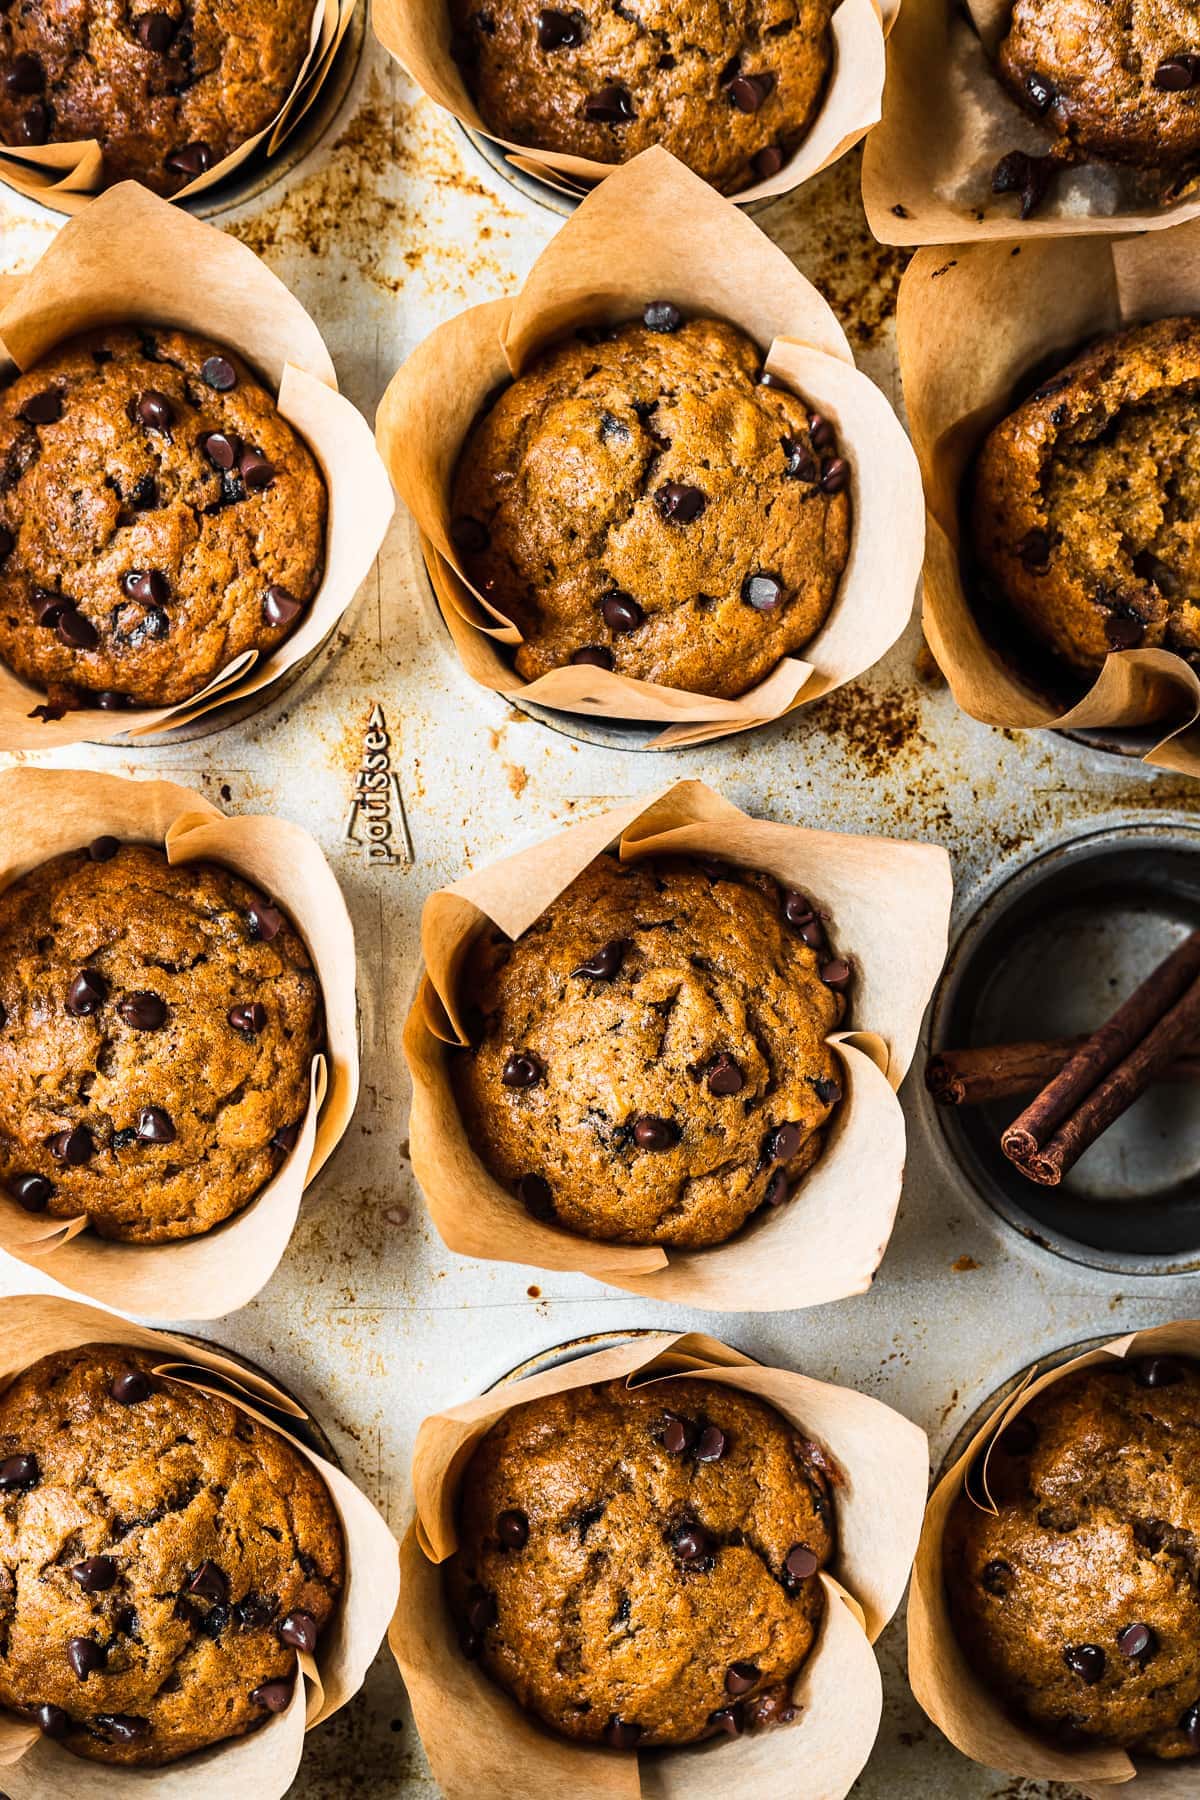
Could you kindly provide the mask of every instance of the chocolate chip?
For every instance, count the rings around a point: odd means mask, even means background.
[[[275,628],[287,628],[300,616],[304,609],[303,605],[283,585],[275,584],[268,588],[263,600],[263,616],[267,624]]]
[[[99,641],[99,635],[93,624],[72,603],[66,602],[59,608],[55,622],[55,630],[60,640],[71,649],[92,649]]]
[[[175,21],[166,13],[153,12],[142,15],[136,22],[134,28],[137,37],[142,46],[155,54],[163,55],[170,49],[176,30]]]
[[[277,1602],[265,1598],[251,1591],[233,1607],[233,1616],[240,1629],[260,1629],[271,1621],[277,1609]]]
[[[617,939],[609,942],[572,972],[576,976],[607,982],[614,980],[619,973],[630,945],[628,939]]]
[[[163,1145],[175,1142],[176,1132],[171,1116],[162,1108],[151,1106],[142,1109],[137,1120],[137,1138],[143,1142]]]
[[[108,998],[108,984],[100,973],[91,969],[84,969],[72,980],[64,1006],[68,1013],[76,1017],[86,1017],[96,1012]]]
[[[683,316],[679,309],[666,300],[648,303],[643,312],[643,323],[651,331],[669,334],[679,330],[683,322]]]
[[[120,846],[118,838],[108,835],[101,835],[91,841],[87,848],[87,853],[91,861],[98,863],[106,862],[115,857]]]
[[[1188,54],[1164,59],[1157,65],[1152,79],[1154,88],[1167,92],[1182,91],[1192,87],[1200,74],[1200,59]]]
[[[206,359],[201,368],[201,376],[209,387],[219,392],[225,392],[233,389],[237,384],[237,373],[232,363],[223,356],[215,355]]]
[[[721,1460],[727,1448],[726,1434],[717,1426],[709,1424],[702,1431],[696,1447],[696,1460],[701,1463],[713,1463]]]
[[[819,1567],[819,1557],[805,1544],[796,1544],[788,1551],[784,1564],[786,1574],[794,1580],[800,1581],[811,1577]]]
[[[1032,72],[1025,79],[1025,90],[1031,104],[1038,113],[1046,113],[1057,97],[1056,91],[1052,84],[1037,72]]]
[[[43,100],[36,100],[23,114],[20,122],[21,138],[26,143],[37,146],[47,143],[51,122],[50,110]]]
[[[633,1125],[633,1140],[640,1149],[655,1152],[668,1150],[678,1142],[680,1135],[679,1127],[672,1121],[654,1116],[640,1116]]]
[[[1197,1702],[1184,1713],[1179,1722],[1180,1728],[1187,1738],[1190,1746],[1200,1752],[1200,1702]]]
[[[655,493],[654,500],[663,519],[683,524],[694,522],[704,510],[707,502],[706,495],[696,486],[671,482],[666,484]]]
[[[1063,1659],[1069,1669],[1076,1674],[1089,1686],[1096,1684],[1103,1676],[1106,1658],[1103,1649],[1093,1643],[1066,1647],[1063,1653]]]
[[[746,576],[742,583],[741,594],[742,600],[756,610],[767,612],[774,610],[781,600],[783,592],[782,584],[776,576],[760,571]]]
[[[820,477],[820,470],[817,463],[804,447],[793,439],[785,437],[780,441],[786,461],[784,473],[789,478],[816,484]]]
[[[986,1564],[981,1573],[981,1584],[987,1593],[997,1598],[1006,1598],[1013,1573],[1011,1565],[1003,1559],[994,1559]]]
[[[708,1717],[708,1723],[733,1739],[739,1736],[743,1728],[740,1709],[736,1705],[715,1710]]]
[[[760,1671],[754,1663],[747,1661],[737,1661],[728,1666],[725,1674],[724,1683],[727,1692],[733,1696],[741,1696],[748,1692],[760,1678]]]
[[[1035,529],[1027,533],[1018,546],[1017,551],[1018,557],[1027,568],[1036,569],[1045,569],[1049,563],[1051,548],[1050,538],[1044,530]]]
[[[153,603],[161,605],[167,601],[170,591],[166,578],[161,571],[154,569],[145,571],[137,570],[130,571],[121,577],[120,587],[127,596],[147,604]]]
[[[842,1089],[838,1081],[825,1077],[818,1077],[813,1080],[814,1091],[822,1104],[831,1106],[842,1099]]]
[[[20,415],[26,422],[36,425],[46,425],[56,422],[61,418],[64,406],[64,400],[61,391],[56,388],[49,388],[30,397],[20,409]]]
[[[0,562],[4,561],[12,551],[15,541],[13,534],[5,527],[0,526]]]
[[[252,938],[264,942],[271,942],[278,936],[284,926],[284,918],[282,912],[270,902],[263,898],[252,903],[247,912],[247,921]]]
[[[605,409],[601,414],[600,433],[602,441],[624,443],[628,442],[631,436],[630,429],[624,422]]]
[[[270,1141],[272,1148],[284,1154],[290,1153],[295,1147],[299,1137],[301,1121],[279,1128]]]
[[[48,1147],[55,1158],[70,1166],[81,1166],[87,1163],[96,1152],[92,1133],[86,1125],[81,1124],[70,1130],[65,1130],[55,1134],[48,1140]]]
[[[18,1453],[0,1461],[0,1492],[27,1491],[39,1484],[40,1472],[36,1456],[30,1453]]]
[[[602,615],[605,623],[614,634],[621,635],[637,630],[644,623],[644,614],[641,608],[626,591],[615,588],[604,596],[601,606]]]
[[[71,1567],[69,1573],[83,1591],[88,1594],[109,1590],[117,1581],[117,1565],[112,1558],[101,1555],[85,1559]]]
[[[1139,1384],[1149,1388],[1163,1387],[1177,1384],[1185,1378],[1182,1364],[1176,1359],[1165,1355],[1133,1360],[1130,1366]]]
[[[524,1174],[517,1183],[517,1196],[531,1216],[543,1222],[554,1218],[553,1194],[549,1183],[542,1176],[535,1174]]]
[[[479,1585],[468,1590],[467,1601],[467,1619],[472,1631],[481,1635],[497,1624],[498,1614],[494,1595]]]
[[[699,1562],[711,1557],[716,1547],[715,1540],[701,1525],[689,1523],[680,1527],[673,1533],[671,1541],[675,1552],[685,1564]]]
[[[751,75],[739,75],[727,85],[730,101],[740,111],[748,115],[756,112],[776,86],[774,73],[765,72]]]
[[[1017,1417],[1001,1434],[1000,1442],[1005,1454],[1016,1457],[1020,1457],[1029,1454],[1035,1446],[1037,1441],[1036,1429],[1027,1418]]]
[[[1130,1659],[1149,1659],[1158,1648],[1158,1638],[1152,1627],[1141,1622],[1128,1625],[1118,1633],[1117,1644],[1121,1654]]]
[[[497,1534],[502,1547],[511,1550],[520,1550],[525,1547],[529,1536],[529,1526],[527,1516],[521,1510],[513,1509],[501,1513],[497,1521]]]
[[[37,588],[32,595],[36,622],[38,626],[47,629],[54,629],[67,602],[60,596],[43,589]]]
[[[1031,156],[1022,151],[1012,151],[1003,156],[992,171],[992,192],[998,195],[1018,192],[1021,198],[1020,217],[1025,220],[1034,212],[1047,191],[1055,166],[1053,159],[1048,156]]]
[[[832,458],[823,468],[819,484],[822,492],[828,495],[832,495],[844,490],[850,482],[850,470],[848,462],[842,458]]]
[[[581,43],[585,34],[585,21],[583,15],[577,12],[569,13],[550,8],[544,8],[538,12],[536,23],[538,43],[541,50],[549,52],[561,47],[574,47]]]
[[[148,428],[163,432],[167,432],[175,420],[175,410],[171,399],[159,390],[148,389],[139,396],[135,404],[136,420]]]
[[[151,1383],[143,1371],[135,1369],[127,1369],[115,1377],[110,1385],[110,1396],[120,1404],[127,1406],[138,1404],[146,1400],[151,1394]]]
[[[516,1089],[527,1089],[539,1084],[543,1077],[543,1068],[538,1059],[528,1052],[510,1054],[503,1067],[501,1077],[503,1085]]]
[[[138,478],[129,496],[130,505],[136,510],[155,510],[159,504],[159,493],[157,481],[154,476],[146,474]]]
[[[239,460],[239,472],[246,490],[254,492],[260,492],[270,487],[276,476],[275,466],[256,448],[245,448]]]
[[[282,1642],[302,1652],[311,1654],[316,1647],[319,1631],[316,1621],[312,1615],[302,1610],[295,1610],[288,1613],[277,1627],[277,1634]]]
[[[235,1030],[248,1035],[254,1035],[261,1031],[267,1023],[267,1011],[261,1003],[252,1002],[238,1005],[230,1009],[227,1015],[228,1024]]]
[[[116,1742],[125,1744],[137,1742],[150,1735],[151,1727],[148,1720],[140,1716],[119,1714],[101,1714],[96,1717],[96,1724]]]
[[[66,1736],[71,1724],[70,1717],[64,1709],[56,1705],[47,1703],[38,1706],[34,1713],[35,1720],[44,1736],[60,1741]]]
[[[32,53],[19,53],[12,61],[5,72],[4,83],[7,93],[14,97],[40,93],[45,86],[45,72],[41,61]]]
[[[850,965],[843,959],[830,959],[819,967],[819,976],[823,983],[832,989],[839,990],[847,986],[851,980],[852,972]]]
[[[134,1029],[141,1031],[156,1031],[162,1027],[167,1017],[167,1006],[159,996],[149,991],[141,991],[131,995],[119,1003],[117,1010],[122,1021]]]
[[[637,1724],[623,1719],[619,1714],[613,1713],[605,1724],[603,1735],[604,1741],[609,1747],[622,1751],[629,1751],[634,1749],[643,1734],[643,1728]]]
[[[581,666],[593,666],[608,670],[614,668],[614,659],[612,651],[605,646],[587,646],[574,651],[569,660],[572,665]]]
[[[636,116],[631,97],[627,89],[622,84],[611,84],[602,88],[587,98],[584,104],[584,117],[590,121],[616,124],[622,124]]]
[[[213,431],[203,435],[199,441],[199,447],[213,465],[224,472],[232,471],[238,462],[242,452],[241,440],[235,435],[217,431]]]
[[[187,1584],[186,1591],[189,1595],[196,1595],[217,1602],[224,1602],[228,1599],[229,1587],[228,1579],[224,1571],[211,1560],[206,1559],[200,1565],[195,1573]]]
[[[821,452],[832,450],[836,444],[836,431],[831,421],[821,414],[815,412],[809,415],[809,433],[813,446]]]
[[[692,1439],[692,1427],[673,1415],[667,1415],[661,1442],[668,1455],[679,1456],[686,1450]]]
[[[294,1689],[294,1680],[278,1679],[261,1684],[251,1691],[249,1697],[252,1704],[272,1713],[282,1713],[288,1708]]]
[[[190,180],[202,175],[212,166],[213,156],[210,146],[202,141],[197,141],[169,153],[165,159],[165,167],[169,173],[184,176]]]
[[[9,1193],[27,1212],[36,1213],[44,1211],[55,1190],[49,1180],[37,1173],[23,1173],[10,1178],[7,1184]]]
[[[478,520],[470,516],[462,515],[451,521],[450,536],[453,546],[460,554],[471,555],[480,554],[486,550],[490,543],[490,535],[486,526]]]
[[[726,1053],[720,1053],[709,1066],[706,1076],[706,1085],[711,1093],[718,1096],[732,1096],[740,1093],[745,1085],[745,1078],[742,1071],[734,1059]]]
[[[801,1131],[797,1123],[785,1122],[777,1127],[767,1135],[764,1145],[764,1155],[769,1162],[786,1162],[797,1153],[803,1140]]]
[[[783,152],[777,145],[769,145],[761,150],[752,158],[751,167],[754,174],[758,179],[770,179],[782,168],[784,159]]]
[[[90,1638],[74,1637],[67,1642],[67,1659],[74,1673],[80,1681],[85,1681],[88,1675],[104,1668],[106,1659],[102,1646]]]
[[[1106,640],[1111,650],[1133,649],[1143,641],[1145,633],[1145,620],[1130,608],[1108,614],[1104,621]]]
[[[812,904],[806,895],[798,890],[787,890],[783,896],[782,910],[785,921],[794,928],[802,927],[812,921],[815,916]]]
[[[772,1207],[776,1207],[782,1204],[789,1196],[789,1185],[787,1177],[784,1171],[780,1169],[773,1173],[767,1185],[764,1196],[764,1203]]]

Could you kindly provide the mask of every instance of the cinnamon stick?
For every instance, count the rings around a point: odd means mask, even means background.
[[[1073,1037],[1013,1042],[961,1049],[947,1049],[931,1054],[925,1065],[926,1088],[937,1102],[946,1106],[975,1106],[1038,1091],[1060,1071],[1072,1055],[1087,1042],[1086,1034]],[[1200,1081],[1200,1040],[1170,1063],[1159,1078],[1166,1081]]]
[[[1106,1077],[1120,1065],[1186,993],[1200,973],[1200,929],[1191,933],[1081,1046],[1004,1133],[1001,1146],[1005,1155],[1020,1168],[1029,1163]],[[1157,1074],[1190,1039],[1186,1029],[1182,1037],[1171,1037],[1169,1054],[1154,1067]]]

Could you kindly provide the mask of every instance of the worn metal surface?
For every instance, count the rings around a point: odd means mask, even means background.
[[[343,883],[358,932],[365,1040],[363,1101],[345,1142],[309,1195],[284,1263],[256,1302],[205,1333],[245,1353],[315,1402],[345,1464],[401,1527],[407,1515],[409,1451],[421,1416],[484,1389],[525,1357],[579,1334],[637,1325],[709,1327],[751,1353],[883,1396],[929,1429],[934,1465],[978,1401],[1041,1350],[1198,1309],[1195,1279],[1104,1274],[1055,1257],[1011,1230],[973,1194],[949,1161],[918,1084],[908,1084],[911,1157],[898,1228],[871,1294],[808,1314],[713,1318],[619,1296],[585,1279],[447,1256],[430,1225],[406,1163],[406,1083],[399,1053],[401,1023],[414,985],[420,904],[432,887],[577,817],[686,773],[720,786],[739,804],[782,819],[942,842],[954,856],[960,924],[993,885],[1034,853],[1086,828],[1196,816],[1200,787],[1055,736],[989,730],[959,713],[925,658],[915,624],[882,666],[816,708],[760,733],[668,759],[578,743],[517,714],[463,676],[415,575],[415,534],[403,519],[335,642],[290,690],[221,734],[151,750],[93,749],[54,759],[188,780],[235,810],[273,809],[317,834]],[[323,326],[347,394],[370,413],[396,364],[440,319],[511,288],[561,221],[516,191],[369,45],[349,100],[322,143],[282,181],[221,220],[268,260]],[[865,369],[896,399],[891,311],[904,256],[870,241],[857,200],[854,156],[759,218],[830,298]],[[394,1669],[385,1652],[361,1697],[310,1739],[296,1793],[313,1800],[433,1795]],[[969,1765],[925,1723],[904,1686],[902,1625],[883,1639],[887,1699],[879,1743],[856,1791],[867,1800],[1039,1800],[1047,1791]],[[415,860],[370,866],[345,833],[367,718],[382,708]],[[4,267],[28,267],[58,225],[51,216],[1,195]],[[4,1288],[27,1288],[29,1274],[3,1269]]]

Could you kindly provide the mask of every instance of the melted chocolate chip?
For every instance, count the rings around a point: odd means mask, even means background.
[[[797,1544],[790,1549],[785,1559],[784,1566],[786,1575],[796,1581],[801,1581],[812,1576],[819,1567],[819,1558],[807,1545]]]
[[[706,1085],[712,1094],[723,1097],[739,1094],[745,1085],[745,1077],[737,1062],[728,1054],[721,1052],[709,1066],[706,1076]]]
[[[74,977],[67,994],[64,1009],[74,1017],[83,1017],[92,1015],[103,1005],[108,996],[108,985],[104,977],[96,970],[84,969]]]
[[[731,1738],[739,1737],[743,1728],[741,1710],[737,1705],[718,1709],[708,1716],[708,1723]]]
[[[609,942],[573,971],[574,976],[607,982],[614,980],[621,970],[629,946],[629,940],[617,939]]]
[[[763,1146],[765,1159],[770,1162],[787,1162],[800,1150],[803,1135],[798,1125],[792,1122],[786,1122],[781,1124],[768,1134]]]
[[[1103,1676],[1106,1660],[1104,1650],[1093,1643],[1066,1647],[1063,1653],[1063,1659],[1069,1669],[1076,1674],[1088,1685],[1095,1685]]]
[[[261,1684],[251,1691],[249,1696],[251,1703],[271,1713],[282,1713],[288,1708],[294,1689],[294,1680],[278,1679]]]
[[[263,1029],[267,1022],[267,1013],[265,1007],[258,1001],[235,1006],[228,1011],[227,1018],[229,1025],[235,1030],[247,1035],[255,1035]]]
[[[511,1054],[504,1064],[501,1075],[502,1084],[513,1089],[527,1089],[538,1085],[542,1080],[544,1071],[538,1058],[527,1052]]]
[[[1152,1627],[1142,1622],[1137,1622],[1124,1627],[1117,1635],[1117,1645],[1122,1655],[1132,1660],[1149,1660],[1158,1648],[1158,1638]]]
[[[754,174],[760,180],[770,179],[782,168],[784,160],[783,150],[778,145],[768,145],[761,150],[752,158],[751,167]]]
[[[673,1121],[653,1116],[643,1116],[636,1119],[633,1126],[633,1139],[638,1148],[654,1153],[671,1149],[679,1140],[680,1134],[679,1128]]]
[[[1167,92],[1183,91],[1195,85],[1200,76],[1200,57],[1184,54],[1164,59],[1157,65],[1152,79],[1155,89]]]
[[[237,373],[235,367],[226,357],[215,355],[206,359],[201,368],[201,376],[208,386],[218,392],[231,391],[237,384]]]
[[[615,635],[624,635],[637,629],[644,623],[644,614],[641,608],[626,591],[615,588],[603,597],[601,609],[604,622]]]
[[[823,983],[835,991],[847,987],[852,977],[850,964],[843,959],[830,959],[819,967],[819,976]]]
[[[228,1579],[224,1571],[213,1561],[206,1559],[201,1564],[187,1584],[186,1592],[190,1595],[195,1595],[217,1602],[224,1602],[228,1599],[229,1587]]]
[[[689,1522],[676,1529],[671,1538],[672,1546],[680,1560],[686,1564],[700,1563],[710,1558],[716,1549],[716,1544],[711,1534],[698,1524]]]
[[[20,123],[21,140],[30,145],[39,146],[46,143],[49,137],[51,122],[50,110],[45,101],[40,99],[35,101],[23,114]]]
[[[28,1491],[37,1485],[40,1479],[40,1472],[37,1457],[30,1453],[19,1453],[0,1461],[0,1492]]]
[[[529,1536],[529,1523],[525,1513],[516,1509],[501,1512],[497,1521],[497,1535],[502,1546],[509,1550],[520,1550],[525,1547]]]
[[[608,670],[614,668],[614,659],[612,651],[607,646],[585,646],[573,652],[569,660],[573,666],[592,666]]]
[[[643,1728],[637,1724],[624,1719],[615,1712],[609,1718],[604,1728],[603,1737],[608,1746],[617,1750],[629,1751],[635,1748],[643,1734]]]
[[[1020,218],[1029,218],[1045,196],[1055,167],[1053,159],[1048,156],[1032,156],[1022,151],[1016,150],[1008,153],[996,164],[992,176],[992,192],[998,195],[1020,193]]]
[[[71,1724],[70,1717],[64,1709],[56,1705],[47,1703],[38,1706],[34,1713],[35,1720],[44,1736],[56,1740],[60,1740],[66,1737]]]
[[[724,1683],[727,1692],[734,1697],[746,1694],[760,1678],[760,1669],[751,1661],[737,1661],[728,1666],[725,1674]]]
[[[128,1369],[114,1377],[109,1390],[112,1398],[120,1404],[126,1406],[139,1404],[149,1398],[152,1390],[150,1380],[143,1371],[136,1369]]]
[[[96,1718],[95,1724],[116,1742],[125,1744],[138,1742],[150,1735],[151,1727],[148,1720],[140,1716],[120,1714],[98,1714]]]
[[[165,1024],[167,1017],[167,1008],[165,1003],[158,995],[148,991],[141,991],[130,995],[119,1003],[117,1011],[122,1021],[133,1029],[146,1032],[157,1031]]]
[[[163,432],[168,431],[175,419],[174,405],[168,396],[158,390],[148,389],[141,394],[135,403],[135,414],[137,421],[148,428]]]
[[[832,459],[824,465],[819,484],[822,492],[828,495],[833,495],[844,490],[848,486],[850,478],[850,467],[845,459],[839,457]]]
[[[1200,1751],[1200,1702],[1197,1702],[1184,1713],[1179,1722],[1180,1728],[1186,1737],[1191,1748]]]
[[[789,890],[783,896],[782,910],[785,921],[794,928],[800,928],[810,923],[815,917],[814,910],[807,896],[798,890]]]
[[[835,1080],[825,1077],[818,1077],[813,1080],[813,1087],[818,1099],[825,1105],[831,1106],[842,1099],[842,1089],[840,1084]]]
[[[45,71],[40,59],[31,53],[23,52],[14,57],[5,72],[4,85],[8,94],[15,97],[41,93],[45,84]]]
[[[766,612],[775,610],[783,596],[783,585],[775,575],[759,571],[746,576],[741,586],[741,596],[744,602],[756,610]]]
[[[692,1440],[692,1427],[682,1420],[672,1415],[667,1415],[661,1441],[664,1448],[669,1455],[676,1456],[683,1454]]]
[[[145,571],[133,570],[122,576],[120,584],[123,592],[129,597],[147,604],[163,604],[168,600],[170,590],[165,576],[157,568]]]
[[[10,1177],[7,1184],[9,1193],[27,1212],[36,1213],[44,1211],[55,1191],[51,1182],[39,1174],[29,1172]],[[0,1488],[4,1483],[0,1479]]]
[[[671,334],[679,330],[683,322],[683,316],[679,309],[666,300],[648,303],[643,312],[643,322],[647,328],[654,332]]]
[[[54,623],[57,636],[69,648],[86,650],[95,647],[99,640],[99,635],[95,627],[73,603],[67,602],[60,606]]]
[[[91,841],[87,848],[87,853],[91,861],[99,863],[111,860],[117,853],[120,847],[119,840],[113,836],[103,835]]]
[[[494,1595],[480,1586],[475,1586],[468,1591],[467,1600],[467,1619],[472,1631],[481,1635],[496,1625],[499,1616]]]
[[[768,1182],[764,1196],[764,1203],[772,1207],[777,1207],[789,1198],[789,1185],[787,1177],[784,1171],[780,1169],[775,1171]]]
[[[664,520],[685,524],[694,522],[705,509],[707,498],[703,491],[692,485],[672,482],[665,485],[654,494],[655,503]]]
[[[106,1659],[102,1646],[90,1638],[74,1637],[68,1640],[66,1649],[67,1659],[76,1677],[81,1681],[85,1681],[88,1675],[104,1668]]]
[[[1036,72],[1032,72],[1025,79],[1024,85],[1026,94],[1033,108],[1039,113],[1046,113],[1058,96],[1053,85],[1044,77]]]
[[[279,935],[284,925],[284,918],[282,912],[267,900],[261,899],[252,903],[247,912],[247,921],[251,937],[261,942],[271,942]]]
[[[784,474],[789,478],[814,484],[820,479],[820,470],[816,461],[802,445],[789,437],[781,439],[781,445],[786,461]]]
[[[183,176],[189,180],[194,179],[205,173],[213,165],[213,154],[208,144],[202,141],[196,141],[169,153],[165,159],[165,168],[169,173]]]
[[[769,71],[751,75],[739,74],[727,85],[731,104],[743,113],[751,114],[757,111],[775,87],[775,75]]]
[[[264,619],[268,625],[278,629],[286,628],[295,622],[304,610],[302,603],[297,600],[285,586],[274,584],[265,591],[262,608]]]
[[[199,446],[202,452],[214,466],[224,472],[231,472],[239,460],[241,453],[241,440],[235,435],[219,431],[213,431],[204,434],[199,441]]]
[[[70,1130],[65,1130],[55,1134],[47,1141],[52,1156],[70,1166],[81,1166],[87,1163],[95,1153],[95,1146],[91,1131],[86,1125],[80,1124]]]
[[[176,1137],[176,1130],[170,1115],[162,1108],[151,1106],[141,1109],[136,1126],[139,1142],[164,1145],[174,1142]]]
[[[550,8],[539,10],[536,21],[538,45],[544,51],[549,52],[559,48],[577,46],[582,42],[586,32],[586,22],[583,15],[577,12],[566,12]]]
[[[302,1610],[293,1610],[287,1614],[277,1627],[277,1634],[282,1642],[303,1652],[311,1654],[317,1645],[319,1629],[312,1615]]]
[[[702,1431],[696,1447],[696,1460],[700,1463],[716,1463],[724,1456],[727,1446],[726,1434],[717,1425],[709,1424]]]
[[[155,54],[161,55],[168,52],[175,37],[176,25],[170,15],[159,12],[150,12],[139,17],[134,26],[135,35],[143,47]]]
[[[108,1590],[115,1585],[117,1578],[117,1565],[112,1558],[101,1555],[85,1559],[71,1567],[69,1572],[82,1591],[89,1594]]]
[[[584,117],[590,121],[614,124],[623,124],[636,116],[631,96],[622,84],[609,84],[584,100]]]
[[[248,447],[243,450],[238,462],[239,471],[245,488],[250,492],[260,492],[270,487],[276,476],[275,466],[258,449]]]
[[[270,1141],[272,1148],[284,1154],[290,1153],[295,1147],[299,1137],[301,1120],[278,1129]]]

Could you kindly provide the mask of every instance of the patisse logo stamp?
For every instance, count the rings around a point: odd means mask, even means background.
[[[414,860],[398,779],[391,765],[389,736],[382,708],[375,703],[369,716],[364,737],[362,759],[354,779],[354,798],[347,818],[344,835],[347,840],[362,845],[368,862],[408,865]]]

